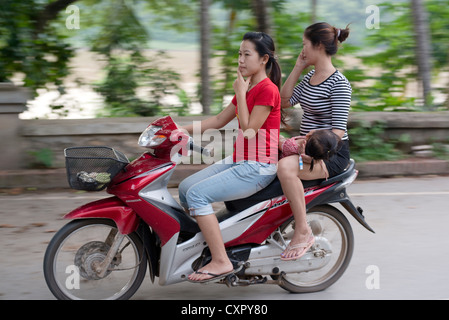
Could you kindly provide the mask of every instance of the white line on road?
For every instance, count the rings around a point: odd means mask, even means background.
[[[426,192],[393,192],[373,193],[353,193],[349,192],[347,193],[351,196],[419,196],[440,195],[449,195],[449,191],[430,191]]]

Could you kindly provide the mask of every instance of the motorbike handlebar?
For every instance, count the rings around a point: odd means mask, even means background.
[[[206,156],[211,157],[213,156],[213,151],[209,149],[205,148],[201,146],[195,145],[191,140],[189,143],[189,149],[196,152],[200,153]]]

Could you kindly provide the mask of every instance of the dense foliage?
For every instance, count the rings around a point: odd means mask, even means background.
[[[105,109],[101,115],[120,116],[145,116],[171,112],[185,113],[185,106],[200,99],[187,96],[179,87],[179,74],[162,66],[166,56],[163,52],[149,56],[144,53],[153,43],[172,42],[172,48],[185,47],[187,43],[197,47],[199,29],[199,1],[177,0],[156,1],[150,0],[3,0],[0,15],[0,81],[19,80],[34,92],[38,89],[56,85],[63,94],[63,80],[69,73],[68,63],[80,46],[99,53],[105,63],[104,79],[91,85],[104,97]],[[353,85],[353,111],[386,110],[422,110],[428,108],[406,92],[417,89],[416,44],[409,0],[377,4],[380,11],[380,27],[368,30],[364,25],[368,15],[364,10],[372,1],[318,1],[317,18],[342,28],[350,22],[352,31],[349,41],[344,43],[335,61],[336,66],[343,71]],[[272,0],[268,1],[238,0],[213,0],[209,9],[212,24],[211,35],[212,56],[221,60],[221,72],[213,79],[214,112],[221,110],[224,97],[232,93],[232,83],[234,79],[238,47],[242,36],[246,31],[260,29],[263,23],[275,39],[285,80],[301,49],[302,32],[311,22],[311,1]],[[448,109],[448,84],[438,78],[449,69],[449,0],[425,0],[425,8],[429,14],[429,27],[431,36],[432,62],[434,79],[432,108]],[[66,27],[69,16],[65,7],[73,3],[79,8],[81,27],[75,30]],[[164,106],[163,99],[168,95],[179,95],[183,108],[171,109]]]

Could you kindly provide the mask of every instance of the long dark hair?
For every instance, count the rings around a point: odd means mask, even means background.
[[[327,54],[331,56],[336,54],[338,50],[338,42],[342,43],[344,41],[348,38],[350,31],[348,26],[344,29],[340,29],[336,28],[325,22],[320,22],[309,26],[305,31],[304,34],[305,37],[310,40],[313,46],[323,45]]]
[[[282,80],[282,74],[281,69],[276,57],[275,52],[275,47],[273,39],[267,34],[263,32],[247,32],[243,37],[243,41],[247,40],[252,42],[255,46],[256,50],[260,57],[269,56],[269,59],[266,65],[266,71],[267,75],[274,84],[278,87],[279,91],[281,90]],[[289,127],[286,121],[286,115],[285,111],[281,107],[281,121],[288,129]]]
[[[275,55],[275,47],[274,42],[271,37],[267,34],[263,32],[247,32],[243,37],[243,41],[247,40],[252,42],[255,46],[256,50],[261,57],[268,55],[269,59],[266,65],[266,70],[267,74],[270,79],[280,90],[281,88],[281,79],[282,75],[280,66]]]
[[[328,160],[340,150],[341,146],[341,139],[333,131],[325,129],[314,131],[309,137],[307,142],[305,146],[305,154],[313,158],[310,167],[310,171],[314,170],[313,169],[315,159],[316,160]]]

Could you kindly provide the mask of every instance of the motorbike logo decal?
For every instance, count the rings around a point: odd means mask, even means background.
[[[274,208],[279,207],[289,202],[288,201],[286,198],[281,201],[274,203],[271,208]]]
[[[184,252],[191,249],[195,248],[203,243],[202,241],[200,242],[195,243],[197,244],[193,244],[187,247],[182,249],[183,253]]]

